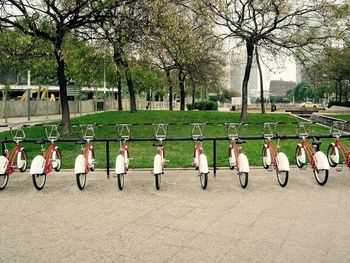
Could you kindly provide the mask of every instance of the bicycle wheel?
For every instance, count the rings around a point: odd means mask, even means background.
[[[296,163],[297,167],[301,169],[305,164],[306,163],[301,160],[305,160],[305,153],[299,145],[296,148],[295,155]]]
[[[83,190],[85,188],[86,182],[86,173],[79,173],[77,174],[76,175],[76,179],[77,185],[80,190]]]
[[[34,185],[37,190],[42,190],[45,184],[46,180],[46,174],[42,173],[44,174],[32,174],[32,180]]]
[[[280,184],[281,187],[285,187],[287,185],[289,176],[289,171],[280,171],[276,170],[277,179],[279,184]]]
[[[239,177],[239,180],[242,187],[242,188],[246,188],[248,184],[248,173],[244,172],[240,172],[238,173]]]
[[[9,176],[8,174],[1,174],[0,177],[0,190],[3,190],[6,186],[8,182]]]
[[[90,171],[94,171],[95,169],[95,157],[94,150],[92,147],[91,152],[91,154],[93,162],[90,167]]]
[[[21,164],[23,164],[19,167],[17,163],[17,166],[20,172],[22,172],[22,173],[26,171],[28,162],[28,157],[26,151],[23,149],[21,153]]]
[[[117,174],[117,179],[119,190],[123,190],[124,184],[124,175],[122,172],[121,174]]]
[[[331,143],[328,147],[327,152],[327,158],[330,166],[333,167],[337,166],[337,165],[339,162],[339,152],[338,148],[337,148],[332,144]]]
[[[268,159],[272,157],[268,157],[268,152],[270,151],[267,147],[263,146],[262,151],[262,162],[264,169],[268,169],[271,164]]]
[[[313,169],[313,171],[315,178],[318,183],[318,184],[322,186],[326,184],[328,180],[329,170],[321,170]]]
[[[200,182],[203,189],[206,189],[208,184],[208,173],[200,173]]]
[[[156,189],[159,190],[160,189],[161,181],[161,174],[154,174],[155,180]]]
[[[57,172],[59,172],[61,168],[62,160],[62,158],[60,150],[58,148],[54,150],[56,151],[56,157],[54,161],[57,163],[56,167],[53,169]]]

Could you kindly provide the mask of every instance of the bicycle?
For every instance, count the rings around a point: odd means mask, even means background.
[[[231,170],[236,169],[238,174],[240,183],[243,188],[246,188],[248,184],[248,175],[250,170],[247,156],[243,153],[240,145],[246,142],[239,138],[240,132],[243,123],[223,123],[227,128],[227,137],[230,141],[230,145],[228,149],[228,155],[229,167]]]
[[[313,136],[312,146],[308,143],[307,139],[309,135],[311,128],[312,123],[308,122],[298,122],[297,127],[297,134],[301,140],[299,144],[297,145],[295,153],[296,163],[297,167],[301,169],[304,167],[306,168],[307,157],[313,170],[314,176],[318,184],[323,186],[327,183],[329,172],[330,167],[326,155],[321,151],[319,151],[319,145],[322,143]]]
[[[290,167],[288,158],[284,153],[280,151],[280,138],[279,138],[276,146],[273,141],[274,135],[273,133],[277,126],[278,122],[264,122],[262,128],[262,134],[265,141],[262,150],[262,161],[264,169],[268,170],[271,166],[276,171],[277,181],[281,187],[285,187],[288,183]]]
[[[330,166],[332,167],[336,167],[340,162],[340,158],[342,158],[343,162],[341,168],[337,167],[336,169],[337,171],[341,171],[344,164],[348,167],[350,168],[350,146],[349,148],[345,146],[345,145],[340,139],[344,132],[345,125],[348,123],[344,121],[336,121],[332,123],[332,124],[330,132],[332,136],[336,138],[335,142],[333,142],[328,146],[327,153],[327,158]]]
[[[191,123],[191,136],[195,143],[194,149],[193,160],[192,164],[198,172],[198,176],[200,177],[201,188],[206,189],[208,184],[208,177],[209,171],[207,158],[205,154],[203,152],[203,148],[202,143],[204,139],[203,134],[204,125],[208,124],[206,123]]]
[[[134,124],[115,124],[117,130],[118,136],[120,139],[120,146],[119,153],[116,158],[116,162],[115,173],[117,180],[119,190],[122,190],[124,186],[124,175],[126,175],[128,170],[129,164],[129,160],[133,160],[130,157],[128,147],[125,142],[130,139],[131,127]]]
[[[48,125],[43,125],[45,130],[46,137],[49,142],[51,142],[50,146],[46,150],[44,147],[45,140],[43,139],[36,142],[41,145],[41,155],[37,155],[33,160],[31,164],[30,171],[31,176],[32,174],[32,180],[34,185],[37,190],[42,190],[44,186],[46,181],[46,177],[51,171],[53,168],[57,172],[59,172],[61,168],[61,160],[62,156],[60,151],[58,147],[54,143],[59,139],[60,135],[58,129],[59,125],[53,124]]]
[[[4,140],[4,150],[5,156],[0,156],[0,190],[4,189],[8,183],[9,177],[17,169],[22,173],[26,171],[27,166],[28,162],[28,157],[26,152],[24,148],[20,144],[25,138],[25,133],[23,128],[29,125],[12,126],[4,125],[1,127],[9,127],[12,140],[15,142],[15,146],[9,151]]]
[[[155,178],[155,185],[157,190],[161,189],[160,188],[161,182],[161,175],[164,174],[163,168],[164,170],[165,164],[170,161],[165,159],[165,152],[163,142],[167,137],[168,127],[169,123],[161,123],[159,124],[152,124],[154,129],[154,134],[156,142],[152,145],[157,147],[156,154],[154,158],[154,163],[152,172]]]
[[[81,145],[81,154],[76,157],[75,164],[75,172],[77,185],[80,190],[84,190],[86,183],[86,175],[91,171],[95,171],[95,163],[96,165],[94,150],[90,143],[94,139],[95,135],[95,128],[96,124],[81,124],[77,126],[74,125],[73,127],[79,127],[81,131],[82,136],[82,140],[81,140],[76,143]],[[84,146],[85,143],[85,148]]]

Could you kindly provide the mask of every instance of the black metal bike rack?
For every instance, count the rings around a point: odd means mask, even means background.
[[[119,137],[111,137],[109,138],[96,138],[91,141],[98,142],[105,142],[106,150],[106,166],[107,179],[110,175],[110,165],[109,142],[118,142],[123,139]],[[221,137],[204,137],[203,140],[206,141],[213,141],[213,174],[216,178],[217,165],[216,161],[217,153],[217,141],[229,140],[225,135]],[[281,140],[290,139],[299,139],[301,138],[297,135],[274,134],[273,139],[283,139]],[[334,138],[333,134],[316,134],[307,136],[310,139],[314,138],[318,140],[324,138]],[[193,138],[189,137],[169,137],[164,141],[193,141]],[[155,138],[135,138],[131,137],[128,141],[135,142],[150,142],[155,141]],[[257,136],[240,136],[239,138],[243,140],[264,140],[264,136],[261,135]],[[76,143],[82,140],[81,138],[61,138],[56,141],[59,142],[65,142]],[[5,139],[0,140],[2,147],[2,152],[5,156],[5,143],[13,142],[13,140],[5,138]],[[39,140],[37,138],[26,138],[21,142],[30,143],[30,142],[34,143]],[[350,133],[345,135],[341,136],[341,138],[350,138]],[[44,142],[49,142],[46,138]]]

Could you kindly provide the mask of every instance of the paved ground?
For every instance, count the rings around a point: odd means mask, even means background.
[[[163,178],[160,192],[155,190],[153,178],[150,172],[132,171],[127,175],[125,189],[119,192],[114,178],[107,180],[103,172],[96,172],[89,174],[86,190],[80,192],[76,186],[72,172],[65,172],[49,175],[44,190],[40,192],[34,190],[29,174],[13,174],[5,190],[0,193],[0,262],[187,262],[348,262],[350,257],[350,178],[348,170],[338,173],[333,170],[329,182],[323,187],[317,185],[309,169],[300,172],[293,168],[289,184],[284,190],[278,185],[274,174],[260,169],[253,169],[250,175],[249,187],[245,190],[239,186],[238,178],[227,170],[219,171],[216,179],[210,176],[208,190],[202,190],[194,171],[167,171]]]

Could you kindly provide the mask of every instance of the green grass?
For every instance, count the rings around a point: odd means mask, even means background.
[[[339,119],[347,121],[350,121],[350,114],[348,115],[328,115],[328,117],[333,118]]]
[[[108,112],[88,115],[72,119],[72,123],[99,123],[103,124],[114,123],[140,123],[163,122],[183,123],[196,122],[211,122],[215,123],[224,122],[239,122],[239,114],[230,112],[207,112],[197,111],[193,112],[189,111],[182,112],[178,111],[139,111],[138,113],[120,112]],[[165,143],[166,158],[170,160],[167,167],[190,167],[192,162],[193,148],[194,143],[192,141],[182,142],[173,142],[169,141]],[[128,142],[131,157],[135,158],[130,163],[130,168],[144,168],[153,166],[153,157],[155,152],[155,148],[151,142]],[[244,151],[247,155],[251,165],[261,165],[261,149],[263,144],[263,140],[257,140],[253,141],[248,141],[242,146]],[[73,143],[58,143],[63,156],[63,168],[73,168],[75,159],[80,150],[80,146]],[[255,114],[252,113],[248,115],[248,122],[278,121],[291,122],[297,120],[293,117],[286,114]],[[97,167],[102,168],[106,168],[106,163],[105,142],[93,142],[96,156]],[[217,141],[217,166],[227,166],[227,152],[229,141]],[[170,125],[168,133],[168,137],[190,137],[190,127],[187,125]],[[295,164],[294,155],[294,151],[298,140],[281,140],[281,148],[288,156],[291,164]],[[132,137],[153,137],[153,127],[149,125],[132,126]],[[207,125],[204,132],[205,136],[225,136],[226,132],[224,126],[212,125]],[[101,127],[96,128],[96,137],[116,137],[116,133],[113,126],[104,125]],[[41,126],[26,128],[26,132],[27,138],[40,138],[44,137],[44,130]],[[261,135],[261,125],[250,125],[242,128],[241,135]],[[296,130],[295,124],[280,124],[275,132],[282,134],[295,134]],[[30,160],[36,155],[40,153],[40,145],[29,143],[22,143],[26,149]],[[203,146],[208,157],[209,165],[213,164],[213,145],[212,141],[204,141]],[[116,141],[110,144],[111,166],[113,169],[119,145]],[[316,134],[324,134],[328,133],[328,129],[315,125],[311,131]],[[80,137],[80,131],[75,127],[71,137]],[[326,149],[330,140],[322,140],[322,144],[321,149]],[[9,137],[9,132],[0,133],[0,138]],[[12,147],[14,143],[10,143],[8,147]]]

